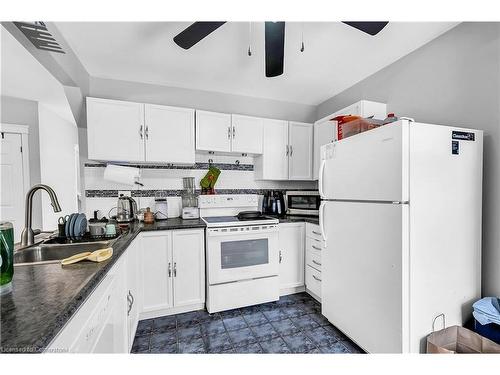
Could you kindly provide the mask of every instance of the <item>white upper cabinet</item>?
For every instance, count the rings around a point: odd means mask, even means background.
[[[151,163],[155,162],[162,163],[195,164],[195,127],[194,123],[195,113],[194,109],[182,108],[166,106],[145,104],[145,139],[146,161]]]
[[[196,150],[222,152],[231,152],[231,147],[232,131],[231,116],[230,114],[202,111],[196,110]]]
[[[194,110],[190,109],[113,100],[94,98],[87,98],[87,117],[88,149],[89,159],[108,161],[120,161],[125,162],[193,164],[195,160],[194,155],[195,149],[194,138]]]
[[[88,145],[88,157],[95,160],[118,161],[143,162],[144,160],[144,105],[140,103],[111,100],[95,98],[87,98],[87,123]]]
[[[279,120],[263,119],[263,132],[264,136],[263,141],[263,154],[255,159],[255,178],[259,180],[288,180],[288,121]]]
[[[255,179],[260,180],[312,180],[312,174],[313,125],[308,123],[292,122],[277,120],[263,119],[263,153],[255,159]]]
[[[289,125],[289,180],[311,180],[313,176],[312,168],[313,138],[313,125],[308,123],[290,122]]]
[[[377,119],[384,119],[387,114],[386,104],[382,103],[364,100],[355,103],[317,121],[314,125],[314,134],[313,179],[316,180],[318,179],[320,163],[320,148],[325,144],[332,142],[336,140],[336,121],[328,121],[333,118],[342,115],[354,115],[364,117],[368,117],[372,116]]]
[[[263,147],[263,119],[260,118],[233,114],[232,117],[232,145],[231,152],[254,154],[261,154]]]

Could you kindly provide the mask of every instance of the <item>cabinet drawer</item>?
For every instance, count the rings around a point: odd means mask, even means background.
[[[305,273],[306,275],[306,286],[311,292],[315,294],[319,297],[321,298],[321,272],[315,269],[308,265],[307,264]]]
[[[325,248],[324,242],[319,240],[308,237],[306,237],[306,251],[310,251],[314,252],[321,253]]]
[[[306,265],[308,265],[320,271],[322,266],[321,263],[321,252],[308,250],[307,252],[306,250]]]
[[[323,240],[320,229],[319,225],[316,224],[306,223],[306,236],[323,242]]]

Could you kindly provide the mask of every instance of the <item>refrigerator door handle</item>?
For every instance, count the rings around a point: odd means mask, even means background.
[[[323,177],[324,169],[326,164],[326,160],[322,159],[320,165],[318,179],[318,186],[319,194],[321,198],[324,198],[323,183]]]
[[[321,234],[323,239],[325,243],[325,248],[327,239],[325,234],[324,221],[324,211],[326,204],[325,200],[324,202],[323,200],[320,205],[319,212],[319,221]]]

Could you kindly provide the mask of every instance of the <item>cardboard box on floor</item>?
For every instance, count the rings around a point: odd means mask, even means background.
[[[427,338],[427,353],[455,354],[466,353],[500,353],[500,345],[466,328],[458,326],[452,326],[432,333]]]

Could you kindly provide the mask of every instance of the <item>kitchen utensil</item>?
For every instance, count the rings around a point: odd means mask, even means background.
[[[65,230],[66,218],[61,216],[61,217],[58,218],[58,236],[60,237],[64,237],[65,235]]]
[[[78,215],[79,214],[74,213],[70,215],[69,224],[69,228],[68,226],[69,234],[67,231],[67,236],[72,237],[72,238],[75,237],[74,232],[73,230],[75,221]]]
[[[61,264],[62,266],[73,264],[85,260],[89,260],[95,262],[101,262],[106,260],[110,258],[113,254],[113,250],[110,246],[109,248],[101,249],[91,252],[83,252],[61,260]]]
[[[132,198],[121,194],[118,199],[117,210],[117,214],[116,218],[119,223],[124,223],[133,221],[137,212],[137,206],[136,201]]]
[[[87,226],[87,220],[85,214],[81,213],[77,215],[74,225],[73,230],[74,236],[78,238],[83,236],[85,234]]]
[[[88,225],[90,234],[92,237],[103,236],[106,234],[106,223],[104,222],[90,222]]]
[[[0,295],[10,292],[12,289],[12,284],[11,284],[14,272],[13,261],[14,253],[13,255],[14,247],[14,234],[13,227],[12,223],[4,221],[5,222],[0,222],[0,289]]]
[[[151,213],[149,206],[148,208],[147,206],[146,211],[144,214],[144,223],[146,224],[150,224],[154,223],[154,216],[152,212]]]
[[[107,223],[105,227],[105,235],[108,236],[115,236],[117,232],[116,227],[116,225],[112,223]]]
[[[238,212],[237,218],[240,220],[252,220],[258,218],[259,218],[262,216],[262,212],[260,211],[243,211],[239,213]]]

